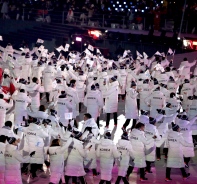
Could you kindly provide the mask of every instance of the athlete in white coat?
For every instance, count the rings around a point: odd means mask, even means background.
[[[128,133],[126,132],[124,132],[121,137],[121,138],[118,142],[116,146],[117,146],[117,148],[121,155],[120,158],[118,168],[118,177],[115,183],[115,184],[119,184],[121,180],[122,179],[124,183],[125,184],[129,184],[129,183],[126,178],[127,171],[129,166],[130,157],[133,157],[133,150],[131,144],[131,142],[129,140]]]
[[[100,163],[101,179],[99,183],[100,184],[104,184],[105,181],[106,183],[107,184],[111,184],[112,174],[113,165],[114,161],[115,158],[119,158],[120,157],[120,153],[118,151],[116,146],[114,145],[112,139],[111,141],[111,136],[110,132],[106,132],[108,133],[105,133],[104,139],[101,139],[101,143],[98,146],[96,154],[99,159],[100,159]]]
[[[95,85],[92,85],[91,88],[91,90],[87,92],[87,93],[84,100],[84,104],[87,108],[87,113],[90,113],[93,118],[94,118],[96,122],[98,117],[99,119],[100,111],[100,110],[103,106],[103,99],[101,95],[96,89]],[[98,126],[99,128],[99,125]]]
[[[62,146],[60,146],[60,140],[58,139],[54,139],[51,144],[52,145],[48,148],[48,152],[50,161],[50,173],[51,171],[50,178],[50,183],[48,184],[59,184],[60,181],[62,176],[64,175],[63,170],[64,172],[64,155],[66,151],[67,153],[68,147],[72,142],[72,138],[69,138],[67,142]]]
[[[5,153],[6,143],[7,136],[3,135],[0,135],[0,183],[2,184],[6,184],[4,183],[5,179],[4,177],[5,173],[5,155],[4,157]]]
[[[22,122],[23,126],[25,122],[23,121],[23,117],[27,118],[27,114],[26,109],[27,111],[27,106],[28,106],[30,102],[31,104],[31,98],[28,98],[30,97],[26,95],[28,94],[26,94],[24,89],[20,89],[20,90],[17,95],[13,95],[12,97],[15,102],[14,118],[14,122],[16,126],[20,126]]]
[[[129,125],[131,119],[133,119],[133,121],[131,129],[133,129],[135,127],[138,117],[138,113],[137,102],[136,97],[137,99],[138,91],[136,89],[136,83],[133,81],[132,80],[130,88],[126,90],[127,94],[126,93],[125,108],[125,115],[126,121],[123,126],[122,128],[124,132],[125,131],[127,126]]]
[[[168,143],[168,147],[169,151],[168,152],[168,156],[166,170],[166,181],[168,181],[172,180],[170,176],[171,168],[180,168],[182,175],[185,180],[187,178],[191,175],[185,171],[184,166],[185,166],[183,158],[183,153],[182,146],[193,147],[193,144],[189,143],[186,142],[182,136],[181,132],[180,134],[180,130],[179,126],[173,123],[172,124],[172,130],[168,132],[168,136],[167,139]]]
[[[35,76],[32,80],[32,81],[33,82],[26,86],[27,93],[28,91],[32,101],[31,103],[31,107],[32,111],[36,112],[37,111],[38,111],[40,104],[40,93],[43,93],[44,92],[44,88],[38,84],[39,81],[38,80]]]
[[[149,118],[149,122],[150,123],[146,124],[145,129],[145,135],[148,141],[151,140],[155,135],[155,141],[160,141],[161,139],[161,138],[159,134],[156,126],[154,125],[156,125],[156,121],[158,121],[154,118],[149,117],[151,118]],[[146,145],[145,144],[146,154],[146,171],[144,172],[148,173],[152,173],[151,168],[151,162],[152,164],[155,160],[155,154],[156,146],[155,142],[151,142],[150,144]]]
[[[164,95],[160,90],[160,87],[157,87],[152,93],[150,96],[145,99],[145,103],[150,107],[150,116],[156,118],[157,114],[158,116],[157,109],[161,109],[165,107],[166,99]]]
[[[69,182],[70,177],[72,177],[74,184],[76,181],[77,176],[82,184],[86,184],[86,182],[84,178],[85,174],[86,174],[84,170],[83,161],[86,156],[86,153],[84,148],[83,147],[82,143],[80,139],[82,135],[82,133],[78,131],[73,131],[74,136],[73,141],[69,147],[68,152],[67,163],[65,166],[65,183],[68,184]]]
[[[114,125],[117,126],[117,119],[118,103],[118,90],[119,84],[117,80],[116,81],[116,77],[112,77],[112,79],[111,77],[109,83],[106,87],[107,90],[106,91],[104,94],[105,98],[105,102],[104,109],[105,113],[107,113],[106,122],[106,127],[110,126],[109,125],[110,119],[110,114],[113,113],[114,117]]]
[[[70,101],[67,97],[67,95],[65,91],[61,91],[61,95],[58,97],[56,107],[57,111],[57,115],[60,119],[59,120],[63,125],[67,127],[68,126],[68,122],[69,120],[65,117],[65,113],[73,112],[72,111],[72,107],[73,107],[71,102]]]
[[[133,150],[134,162],[134,166],[138,168],[140,168],[140,180],[142,181],[147,180],[149,179],[145,178],[145,169],[146,165],[145,158],[146,160],[145,151],[145,146],[152,143],[156,137],[154,136],[153,135],[152,139],[147,140],[144,133],[145,125],[139,122],[136,126],[131,132],[130,137],[131,144],[134,149]]]
[[[4,99],[4,95],[2,94],[0,94],[0,128],[4,126],[6,114],[6,111],[7,109],[12,107],[13,105],[13,101],[11,98],[9,103],[7,103]]]
[[[187,116],[186,115],[182,115],[180,120],[177,123],[177,124],[180,128],[180,132],[181,132],[184,139],[184,140],[190,144],[194,143],[193,142],[192,135],[192,130],[197,130],[197,124],[196,126],[192,126],[196,120],[197,118],[197,116],[196,116],[189,121]],[[188,169],[189,165],[188,166],[190,159],[190,158],[195,156],[194,149],[194,147],[188,147],[183,145],[182,147],[184,158],[185,165]]]
[[[30,123],[29,127],[25,127],[19,128],[19,131],[23,131],[25,135],[24,151],[29,153],[33,151],[36,151],[36,154],[32,157],[28,163],[32,164],[31,165],[31,171],[30,169],[31,176],[33,179],[37,177],[36,172],[39,166],[39,164],[43,164],[44,162],[44,138],[48,138],[48,134],[39,126],[40,123],[38,119],[34,118],[33,117],[32,123]],[[27,165],[23,165],[23,170],[25,170],[28,164]]]
[[[43,77],[43,83],[44,89],[46,93],[46,99],[48,103],[50,100],[50,94],[52,90],[52,84],[54,80],[55,71],[53,67],[51,62],[49,62],[45,69],[44,69],[42,73]]]
[[[26,157],[22,157],[22,156],[18,150],[17,151],[18,140],[12,137],[13,138],[8,138],[8,145],[6,145],[5,156],[5,165],[6,163],[5,170],[5,184],[11,184],[13,183],[18,184],[22,184],[21,171],[20,165],[25,162],[29,162],[30,158],[35,154],[35,151],[31,152]]]
[[[85,113],[84,116],[84,121],[83,126],[81,132],[84,133],[86,131],[88,131],[94,135],[94,137],[95,137],[97,138],[99,133],[99,129],[94,119],[89,113]]]

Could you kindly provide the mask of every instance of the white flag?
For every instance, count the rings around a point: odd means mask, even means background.
[[[146,60],[148,57],[148,55],[144,52],[143,51],[143,55]]]
[[[92,45],[88,45],[88,49],[93,52],[94,51],[94,47]]]
[[[165,53],[163,52],[161,53],[162,57],[165,57]]]
[[[154,68],[156,68],[157,72],[159,69],[162,73],[163,72],[165,71],[163,67],[159,64],[156,64]]]
[[[143,56],[137,51],[136,50],[136,55],[142,58]]]
[[[91,53],[87,48],[84,52],[88,55],[91,55]]]
[[[3,37],[1,35],[0,37],[0,41],[3,41]]]
[[[71,113],[65,113],[65,119],[67,120],[72,119],[72,115],[74,114]]]
[[[158,50],[154,55],[162,56],[160,52]]]
[[[40,39],[39,40],[38,38],[37,43],[44,43],[44,40]]]
[[[100,50],[98,49],[97,48],[97,53],[100,54],[101,54]]]
[[[170,47],[168,51],[168,52],[170,55],[174,55],[174,53]]]
[[[61,52],[59,51],[64,50],[64,48],[61,44],[61,46],[55,49],[59,52]]]

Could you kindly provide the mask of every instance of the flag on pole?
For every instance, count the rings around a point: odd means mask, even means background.
[[[42,43],[40,44],[44,43],[44,40],[40,39],[39,39],[38,38],[37,43]]]
[[[146,60],[148,57],[148,55],[144,52],[143,51],[143,55]]]
[[[101,54],[100,50],[98,49],[97,48],[97,53],[100,54]]]
[[[154,55],[162,56],[160,52],[158,50]]]
[[[94,51],[94,47],[92,45],[88,45],[88,49],[93,52]]]
[[[169,48],[167,53],[171,55],[174,55],[174,53],[171,48]]]
[[[137,51],[136,50],[136,55],[142,58],[143,56]]]

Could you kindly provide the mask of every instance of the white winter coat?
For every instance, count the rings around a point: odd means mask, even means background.
[[[103,99],[99,92],[97,91],[91,91],[93,90],[89,91],[86,95],[84,100],[84,104],[87,108],[87,112],[91,114],[92,117],[96,120],[99,115],[100,110],[103,106]]]
[[[155,136],[157,136],[156,141],[160,141],[161,139],[161,138],[156,127],[156,126],[153,125],[148,123],[147,125],[146,123],[145,130],[145,135],[148,141],[150,140],[151,142],[153,138]],[[155,141],[147,145],[145,145],[146,153],[146,160],[152,162],[156,161],[155,160],[155,152],[156,148],[155,144],[156,145]]]
[[[161,108],[165,107],[166,104],[165,103],[166,99],[162,92],[158,91],[154,91],[150,96],[145,99],[145,103],[149,105],[150,105],[150,116],[152,117],[156,117],[158,115],[157,110],[158,109],[163,109]]]
[[[24,115],[27,119],[27,114],[26,109],[28,104],[31,103],[31,99],[28,97],[26,93],[20,93],[20,92],[15,96],[13,96],[13,100],[15,101],[15,105],[14,118],[15,122],[14,120],[15,125],[21,125],[21,124],[23,121],[23,117]]]
[[[50,171],[51,173],[50,178],[50,182],[54,184],[59,184],[59,182],[63,174],[64,168],[64,156],[65,152],[67,152],[68,147],[71,143],[72,142],[72,138],[71,137],[63,147],[59,146],[49,147],[48,151],[50,162]]]
[[[4,156],[5,152],[6,144],[5,144],[1,142],[0,143],[0,183],[3,184],[4,184],[5,178],[4,179],[5,171],[5,157]]]
[[[69,100],[68,98],[58,98],[56,107],[57,111],[57,114],[60,119],[59,120],[64,126],[68,126],[68,119],[65,118],[65,113],[73,112],[72,111],[72,104]]]
[[[137,129],[133,129],[131,133],[130,138],[131,144],[133,148],[134,164],[135,164],[134,166],[139,168],[143,168],[146,167],[145,156],[145,146],[155,141],[152,139],[147,140],[144,134],[144,132]]]
[[[84,83],[83,86],[76,86],[76,90],[79,98],[79,102],[84,102],[84,99],[86,86]]]
[[[190,143],[185,142],[184,138],[183,138],[181,133],[174,131],[170,130],[172,131],[169,131],[167,140],[168,144],[168,152],[167,167],[172,168],[183,168],[185,166],[183,158],[183,151],[182,146],[188,146],[188,149],[190,146],[193,147],[193,144],[188,144]]]
[[[25,134],[24,151],[31,153],[32,151],[36,151],[35,155],[32,156],[30,160],[30,163],[43,164],[44,162],[44,141],[43,139],[48,137],[47,133],[39,126],[33,123],[32,123],[26,128],[22,128],[22,130],[24,133]]]
[[[0,99],[0,128],[4,126],[6,114],[6,109],[11,108],[13,105],[13,101],[11,98],[9,103],[7,103],[4,99]]]
[[[31,98],[32,99],[31,106],[32,111],[38,111],[40,104],[40,93],[43,93],[44,92],[44,88],[41,86],[35,83],[30,83],[30,84],[26,86],[27,91],[28,91]]]
[[[100,140],[98,140],[94,137],[96,136],[92,136],[92,137],[88,139],[88,142],[86,146],[85,145],[86,153],[87,153],[85,158],[84,161],[84,167],[87,168],[91,169],[95,169],[97,168],[97,164],[96,149],[96,144],[97,146],[100,142]]]
[[[29,156],[25,157],[22,157],[19,152],[18,150],[17,152],[17,147],[13,145],[9,144],[7,146],[6,144],[5,157],[5,161],[6,165],[5,170],[5,184],[22,184],[21,171],[21,163],[29,162],[30,158]]]
[[[112,172],[114,160],[115,158],[119,158],[120,157],[120,153],[118,151],[116,146],[114,145],[112,140],[106,139],[101,139],[101,143],[98,146],[96,154],[99,159],[100,159],[100,163],[101,179],[102,180],[110,181],[112,178]]]
[[[138,119],[138,115],[137,102],[136,98],[137,98],[138,93],[135,89],[131,88],[126,91],[127,92],[126,96],[125,105],[125,118],[128,119]]]
[[[70,176],[74,176],[78,177],[83,176],[86,174],[84,170],[83,164],[83,160],[86,156],[86,153],[84,149],[83,150],[83,145],[81,141],[73,138],[73,141],[69,147],[68,152],[69,152],[68,154],[67,163],[65,167],[65,175]]]
[[[150,90],[151,92],[150,85],[148,84],[142,84],[140,87],[141,91],[139,92],[140,94],[140,110],[150,111],[148,110],[150,110],[150,106],[149,108],[148,106],[145,102],[144,100],[150,95]]]
[[[83,131],[87,128],[85,127],[91,127],[92,129],[92,133],[96,138],[98,136],[99,130],[98,125],[96,123],[94,118],[91,118],[87,120],[83,123],[83,126],[81,132],[85,132]]]
[[[117,144],[117,148],[120,153],[121,154],[119,163],[118,168],[118,176],[120,176],[125,177],[127,172],[127,170],[129,166],[130,157],[133,157],[133,151],[131,143],[129,140],[126,140],[120,139]]]
[[[74,118],[79,115],[79,108],[78,106],[80,101],[77,93],[76,89],[69,87],[66,88],[67,97],[71,102],[72,103],[73,117]]]
[[[42,75],[43,73],[43,84],[45,92],[51,92],[52,90],[52,86],[54,78],[54,74],[55,74],[53,66],[49,66],[49,65],[44,69]]]
[[[189,121],[185,120],[182,120],[180,119],[177,124],[178,124],[180,128],[180,132],[182,133],[182,136],[187,143],[191,144],[193,143],[192,134],[192,129],[196,129],[195,130],[197,129],[197,125],[196,127],[192,126],[193,123]],[[193,157],[195,156],[194,151],[194,147],[192,146],[193,147],[184,146],[184,144],[182,148],[184,157]],[[195,119],[197,119],[196,117]]]
[[[127,74],[126,70],[124,69],[120,69],[119,71],[121,83],[123,85],[121,86],[119,94],[125,94],[126,88]]]
[[[118,88],[119,84],[116,80],[115,82],[109,83],[108,88],[107,86],[107,90],[104,94],[105,98],[106,96],[105,100],[105,104],[104,109],[106,113],[112,113],[117,112],[118,108]]]

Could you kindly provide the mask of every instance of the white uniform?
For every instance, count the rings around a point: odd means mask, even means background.
[[[58,115],[60,119],[59,120],[64,126],[68,126],[68,119],[65,118],[65,113],[73,112],[72,111],[72,105],[68,98],[58,98],[56,107],[57,111],[57,115]]]
[[[53,66],[49,66],[49,65],[44,69],[42,75],[43,73],[43,84],[45,92],[51,92],[52,90],[52,85],[54,78],[54,74],[55,74]]]
[[[182,146],[193,147],[193,144],[190,144],[184,141],[184,138],[183,138],[181,133],[174,131],[170,130],[172,131],[169,131],[167,139],[168,145],[168,152],[167,167],[172,168],[183,168],[185,166],[183,158],[183,151]]]
[[[157,110],[158,109],[163,109],[161,108],[165,107],[166,104],[165,103],[166,99],[162,92],[158,91],[154,91],[150,96],[145,99],[145,103],[150,105],[150,116],[155,118],[158,115]]]
[[[131,88],[129,89],[127,89],[127,91],[125,103],[125,118],[128,119],[138,119],[138,115],[137,102],[136,98],[137,98],[138,93],[135,89]]]
[[[161,138],[156,127],[156,126],[153,125],[148,123],[147,125],[146,123],[145,130],[145,135],[148,141],[151,140],[153,140],[151,139],[155,136],[157,136],[156,141],[160,141],[161,139]],[[155,144],[156,145],[155,141],[147,145],[145,145],[146,153],[146,160],[150,162],[154,162],[155,160],[155,152],[156,148]]]
[[[4,179],[5,171],[5,157],[4,156],[5,152],[6,144],[5,144],[1,142],[0,143],[0,183],[3,184],[4,184],[5,178]]]
[[[27,119],[27,111],[26,113],[27,106],[30,102],[31,104],[31,99],[28,97],[26,93],[22,93],[20,92],[15,96],[13,96],[13,100],[15,101],[15,105],[14,118],[15,122],[14,120],[15,125],[21,125],[21,124],[23,121],[23,117],[24,115]]]
[[[127,73],[125,69],[121,69],[119,70],[121,83],[122,85],[120,91],[119,95],[120,94],[125,94],[126,86],[127,77]]]
[[[150,95],[151,88],[150,90],[150,85],[148,84],[142,84],[140,87],[141,91],[139,92],[140,94],[140,110],[150,111],[150,107],[147,107],[149,106],[145,103],[145,99]]]
[[[85,158],[84,160],[84,164],[85,168],[91,169],[95,169],[97,168],[97,164],[96,149],[96,145],[100,143],[100,140],[98,140],[94,137],[96,136],[92,136],[90,139],[88,136],[88,142],[86,146],[85,145],[86,153],[87,153]]]
[[[5,164],[6,162],[5,171],[5,184],[22,184],[21,171],[21,163],[29,162],[30,158],[29,156],[25,157],[23,157],[21,156],[19,151],[17,151],[17,147],[13,145],[9,144],[7,146],[6,144],[5,157]]]
[[[63,174],[64,168],[64,155],[66,151],[67,153],[68,146],[71,144],[72,140],[71,138],[70,138],[65,145],[61,147],[59,146],[49,147],[48,151],[50,160],[50,182],[54,184],[59,184],[59,182],[61,178],[64,173]]]
[[[68,176],[74,176],[78,177],[83,176],[86,174],[84,170],[83,163],[84,157],[85,159],[86,154],[85,150],[83,148],[82,142],[76,139],[73,139],[73,143],[69,146],[69,151],[68,149],[69,155],[68,153],[67,163],[65,167],[65,175]]]
[[[96,138],[98,136],[99,130],[99,129],[96,123],[94,118],[89,118],[91,119],[86,120],[83,125],[82,130],[83,133],[86,128],[87,127],[91,127],[92,129],[92,133]]]
[[[84,104],[87,108],[87,113],[90,113],[92,117],[96,120],[99,115],[100,110],[103,106],[103,99],[99,92],[98,91],[94,91],[92,90],[90,91],[89,91],[85,97],[84,102]]]
[[[9,103],[8,104],[5,100],[1,99],[0,100],[0,128],[4,126],[6,114],[6,109],[11,108],[13,105],[13,101],[11,98]]]
[[[67,98],[71,101],[72,105],[73,114],[73,118],[77,118],[75,117],[79,115],[79,108],[78,106],[80,101],[77,93],[76,89],[69,87],[67,89],[66,87]]]
[[[104,94],[104,95],[106,98],[105,97],[105,102],[104,111],[107,113],[112,113],[117,112],[118,108],[118,87],[119,85],[117,81],[110,83],[109,84],[107,88],[107,90]]]
[[[131,133],[130,138],[131,144],[134,149],[133,150],[134,161],[135,167],[141,168],[145,168],[146,167],[145,156],[145,146],[155,141],[152,139],[147,140],[144,134],[144,132],[137,129],[133,129]]]
[[[193,121],[197,119],[197,117],[195,117],[191,122],[186,120],[182,120],[180,119],[177,124],[178,124],[180,128],[180,132],[182,133],[182,136],[184,139],[188,144],[192,144],[193,143],[192,134],[192,129],[197,130],[197,126],[192,126],[193,122]],[[188,147],[184,145],[182,147],[184,157],[193,157],[195,156],[194,151],[194,147],[192,146],[193,147]]]
[[[40,93],[43,93],[44,92],[44,88],[41,86],[35,83],[31,83],[25,87],[28,87],[26,88],[29,93],[30,96],[32,100],[31,105],[32,112],[33,111],[38,111],[40,104]]]
[[[117,144],[117,148],[121,155],[120,157],[120,161],[118,167],[118,176],[120,176],[125,177],[127,172],[127,170],[129,166],[130,157],[133,157],[133,150],[131,144],[132,143],[128,140],[126,140],[120,139]]]
[[[47,133],[39,126],[33,123],[32,123],[26,128],[22,128],[22,132],[23,131],[25,135],[24,150],[25,151],[31,153],[32,151],[36,151],[35,155],[31,157],[30,162],[30,163],[39,164],[43,164],[44,162],[44,141],[43,139],[48,137]]]
[[[100,159],[100,163],[101,179],[102,180],[110,181],[112,178],[112,172],[114,160],[115,158],[119,158],[120,157],[120,153],[118,151],[116,146],[114,145],[112,140],[106,139],[102,139],[100,144],[98,146],[96,154],[99,159]]]

